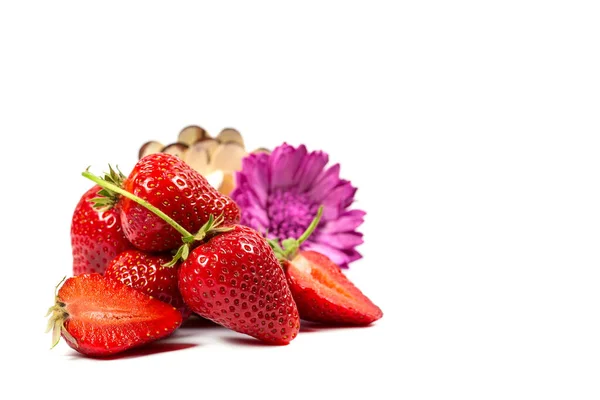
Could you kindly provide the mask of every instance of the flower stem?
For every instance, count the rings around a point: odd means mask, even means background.
[[[267,241],[274,252],[277,258],[280,262],[284,262],[286,260],[291,260],[297,253],[301,245],[314,231],[318,225],[323,212],[323,207],[322,204],[319,208],[315,217],[302,235],[298,238],[290,238],[284,239],[281,243],[276,239],[267,239]]]
[[[108,189],[128,198],[146,208],[161,218],[185,237],[194,236],[190,233],[173,219],[159,209],[148,202],[129,192],[87,171],[83,171],[82,175],[91,180],[103,188]]]
[[[297,239],[298,245],[302,244],[314,231],[318,225],[323,212],[323,205],[320,205],[317,214],[303,234]]]

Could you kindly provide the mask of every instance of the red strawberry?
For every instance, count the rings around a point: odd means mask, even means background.
[[[205,178],[176,156],[163,153],[155,153],[147,156],[138,161],[133,170],[121,185],[124,190],[135,195],[161,210],[189,232],[196,233],[208,220],[210,215],[218,216],[223,215],[225,224],[237,223],[240,218],[240,209],[230,198],[220,193],[210,185]],[[118,203],[123,228],[126,236],[137,248],[147,251],[164,251],[174,249],[182,244],[182,235],[162,219],[143,206],[125,197],[121,197]]]
[[[255,230],[239,225],[228,225],[229,221],[221,214],[215,219],[211,213],[206,222],[194,235],[157,207],[153,206],[139,197],[108,182],[86,171],[82,174],[108,190],[112,190],[131,201],[144,207],[149,218],[154,215],[181,235],[176,242],[182,243],[170,265],[181,259],[185,260],[180,266],[178,274],[178,285],[183,299],[193,312],[231,329],[250,335],[272,344],[287,344],[297,336],[299,329],[299,320],[298,311],[286,282],[284,273],[267,241]],[[152,179],[147,182],[147,186],[155,185]],[[195,249],[191,250],[193,243],[200,243]],[[216,211],[221,211],[223,207],[218,207]],[[224,221],[226,226],[220,226]]]
[[[94,273],[81,275],[67,279],[57,293],[55,305],[49,311],[52,315],[49,321],[48,330],[53,329],[53,346],[57,344],[62,334],[68,345],[83,354],[94,356],[104,356],[116,353],[154,341],[169,335],[180,326],[182,321],[181,314],[171,306],[119,282]]]
[[[383,315],[381,309],[368,298],[342,273],[341,268],[323,254],[313,251],[299,251],[301,243],[309,237],[318,224],[324,207],[320,207],[315,218],[305,232],[297,239],[290,238],[285,240],[280,244],[275,240],[268,240],[285,270],[286,278],[302,319],[324,323],[341,324],[366,325],[380,319]]]
[[[235,225],[232,230],[212,237],[194,249],[179,268],[179,288],[185,302],[194,312],[223,326],[273,344],[287,344],[297,336],[300,324],[297,309],[289,289],[282,269],[265,239],[257,232],[247,227]]]
[[[81,198],[76,207],[72,217],[71,230],[71,239],[73,259],[73,275],[94,272],[103,273],[109,261],[119,253],[132,247],[131,243],[127,240],[121,227],[118,212],[112,208],[102,211],[94,208],[93,204],[90,200],[97,197],[101,187],[96,185],[87,191]]]
[[[110,262],[105,272],[105,276],[111,279],[115,279],[121,282],[156,298],[159,300],[170,304],[181,312],[184,319],[192,313],[185,304],[178,289],[177,276],[178,267],[164,267],[163,265],[171,261],[173,255],[167,254],[150,254],[137,250],[133,249],[122,252]]]
[[[283,263],[288,283],[302,319],[324,323],[363,325],[369,324],[381,318],[383,314],[380,308],[368,298],[346,277],[338,266],[326,256],[314,251],[301,251],[291,260]]]

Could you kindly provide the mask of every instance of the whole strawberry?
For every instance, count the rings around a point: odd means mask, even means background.
[[[67,341],[68,345],[82,354],[94,356],[105,356],[118,353],[168,336],[180,326],[182,321],[181,314],[171,306],[115,280],[94,273],[81,275],[67,279],[57,292],[54,305],[48,311],[50,318],[47,331],[53,330],[53,348],[59,341],[61,336]]]
[[[185,304],[178,289],[178,278],[177,276],[178,266],[172,267],[163,266],[172,260],[172,254],[149,254],[139,250],[131,249],[123,252],[118,255],[111,261],[106,269],[105,276],[110,279],[114,279],[143,292],[171,305],[180,311],[184,319],[192,313]]]
[[[162,153],[155,153],[147,156],[139,160],[121,186],[124,190],[146,201],[171,218],[187,231],[195,234],[208,220],[210,215],[223,215],[224,224],[238,223],[240,218],[240,208],[228,197],[221,194],[209,184],[205,178],[179,158],[173,155]],[[126,197],[120,197],[117,206],[119,210],[125,235],[138,249],[155,252],[175,249],[182,244],[182,235],[165,221],[145,207]]]
[[[73,275],[96,272],[102,274],[110,261],[120,252],[133,247],[124,235],[117,210],[106,208],[102,210],[95,208],[91,200],[98,197],[98,192],[102,190],[101,186],[95,185],[84,194],[79,201],[72,216],[71,229],[71,238],[73,261]]]
[[[179,271],[179,289],[186,304],[199,315],[238,332],[244,333],[271,344],[287,344],[298,335],[300,324],[297,308],[287,284],[284,273],[268,243],[259,233],[250,228],[235,224],[232,230],[217,234],[195,248],[181,265]]]

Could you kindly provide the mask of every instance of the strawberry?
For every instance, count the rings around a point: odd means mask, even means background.
[[[340,267],[323,254],[313,251],[299,251],[301,243],[308,238],[317,226],[324,208],[320,207],[317,215],[305,232],[297,239],[290,238],[283,241],[281,245],[276,240],[268,240],[285,271],[286,278],[302,319],[318,322],[332,324],[367,325],[381,318],[383,314],[380,308],[361,292],[343,273]]]
[[[131,249],[121,253],[109,263],[104,275],[109,278],[118,280],[123,283],[158,299],[159,300],[170,304],[181,312],[184,319],[192,313],[185,304],[178,289],[177,267],[164,267],[173,257],[169,254],[149,254],[135,249]]]
[[[285,275],[267,241],[256,230],[236,224],[231,230],[212,237],[196,247],[181,265],[179,271],[179,286],[183,299],[192,310],[201,316],[238,332],[244,333],[271,344],[287,344],[297,336],[300,324],[297,308],[286,282]]]
[[[187,231],[195,233],[208,221],[210,215],[222,215],[225,224],[237,223],[240,219],[240,210],[236,203],[212,187],[205,178],[176,156],[164,153],[156,153],[144,157],[138,161],[129,175],[121,184],[122,189],[146,201],[171,218]],[[156,252],[174,249],[181,245],[181,235],[164,220],[148,209],[129,198],[121,196],[117,203],[125,236],[140,250]]]
[[[110,279],[99,274],[94,273],[81,275],[67,279],[57,292],[54,305],[49,310],[48,315],[52,314],[48,326],[48,330],[53,329],[53,347],[57,344],[61,336],[65,339],[69,346],[83,354],[93,356],[104,356],[121,352],[168,336],[181,325],[182,319],[181,314],[173,307],[126,285],[116,280]]]
[[[288,283],[302,319],[318,322],[334,324],[367,325],[381,318],[383,314],[380,308],[367,297],[345,276],[340,267],[323,254],[313,251],[301,251],[291,260],[286,260],[283,264]]]
[[[118,212],[113,209],[97,210],[91,200],[98,197],[98,193],[102,188],[96,185],[83,194],[73,213],[71,225],[71,239],[73,259],[73,275],[96,272],[102,274],[110,260],[123,251],[133,247],[126,238],[122,229]]]
[[[191,233],[159,209],[134,194],[129,192],[86,171],[82,174],[107,190],[111,190],[147,209],[146,213],[158,217],[181,235],[177,241],[182,244],[172,260],[167,265],[173,266],[179,259],[184,260],[178,270],[178,286],[184,301],[192,311],[203,317],[236,331],[247,334],[272,344],[287,344],[297,336],[299,329],[299,318],[297,309],[286,281],[285,275],[267,241],[256,230],[236,224],[230,225],[231,219],[226,219],[222,214],[215,219],[211,213],[207,221],[195,234]]]

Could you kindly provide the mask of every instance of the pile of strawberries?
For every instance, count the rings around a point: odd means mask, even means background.
[[[356,288],[330,259],[316,252],[300,250],[300,245],[318,224],[321,211],[302,237],[285,240],[281,243],[267,240],[255,230],[239,224],[240,210],[236,203],[210,186],[206,179],[176,156],[158,153],[141,158],[128,176],[112,169],[105,177],[98,177],[87,171],[82,174],[97,184],[82,196],[74,211],[71,230],[74,275],[57,289],[55,303],[50,309],[48,329],[53,331],[53,345],[63,337],[72,348],[86,355],[103,356],[120,352],[169,336],[193,313],[233,330],[272,344],[287,344],[298,335],[301,319],[324,323],[366,325],[382,317],[381,310]]]

